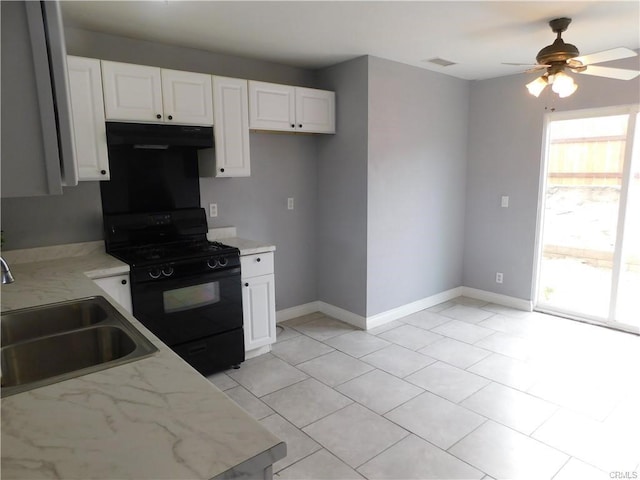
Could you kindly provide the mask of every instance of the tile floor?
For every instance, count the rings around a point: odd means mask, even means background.
[[[274,465],[275,479],[480,479],[484,478],[581,479],[640,478],[640,337],[537,313],[529,313],[462,297],[365,332],[317,312],[281,323],[277,341],[271,353],[247,361],[240,367],[208,378],[251,415],[287,443],[288,456]]]

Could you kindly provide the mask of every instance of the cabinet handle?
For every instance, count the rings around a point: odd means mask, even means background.
[[[106,170],[102,170],[99,172],[103,175],[106,175]]]
[[[249,283],[245,283],[244,285],[245,287],[249,287]]]
[[[169,120],[172,120],[173,118],[172,114],[171,116],[170,114],[168,117]]]
[[[162,115],[161,114],[157,114],[156,117],[157,119],[161,119],[162,117]]]
[[[291,128],[295,128],[295,124],[291,124]]]
[[[223,173],[225,171],[224,168],[220,168],[220,172]]]
[[[127,283],[127,281],[128,280],[125,279],[121,280],[121,284],[124,285],[128,284]]]
[[[259,256],[256,260],[256,262],[260,262],[261,260],[261,259]]]
[[[301,124],[299,124],[298,127],[301,128],[304,126]]]

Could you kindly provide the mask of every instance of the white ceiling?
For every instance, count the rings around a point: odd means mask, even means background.
[[[65,25],[113,34],[314,69],[328,66],[366,54],[380,57],[466,79],[482,79],[519,73],[524,67],[501,65],[501,62],[534,63],[537,52],[556,38],[547,24],[550,19],[566,16],[574,20],[562,37],[565,41],[576,45],[584,55],[616,47],[640,48],[640,1],[577,1],[561,2],[539,1],[513,2],[507,1],[225,1],[152,0],[148,1],[62,1]],[[425,61],[437,57],[458,63],[444,68]]]

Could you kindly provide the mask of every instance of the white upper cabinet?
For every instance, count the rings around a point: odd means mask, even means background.
[[[107,61],[102,61],[102,70],[106,120],[115,120],[155,122],[163,119],[161,76],[160,68]]]
[[[212,87],[210,75],[189,72],[161,69],[162,95],[164,111],[163,120],[168,123],[172,122],[205,125],[213,125]]]
[[[102,70],[106,120],[112,120],[207,125],[213,125],[211,76],[206,74],[160,69],[161,68],[115,62],[102,61]]]
[[[250,165],[248,89],[248,80],[213,76],[213,90],[215,150],[216,167],[215,176],[220,177],[238,177],[250,175]]]
[[[295,131],[296,127],[295,122],[295,87],[270,83],[254,81],[249,81],[249,98],[250,128],[255,129],[287,131]]]
[[[321,133],[335,133],[335,92],[299,87],[295,87],[296,126],[297,131]]]
[[[105,126],[105,120],[100,61],[95,59],[67,56],[67,62],[75,146],[78,166],[79,180],[109,180],[109,168]]]
[[[254,81],[249,81],[249,101],[250,129],[319,133],[335,133],[335,93],[329,91]]]

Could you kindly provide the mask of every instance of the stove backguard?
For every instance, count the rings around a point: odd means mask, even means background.
[[[197,150],[193,148],[172,148],[165,150],[144,150],[125,145],[109,145],[109,158],[111,181],[100,183],[103,214],[142,213],[200,207],[200,197]]]

